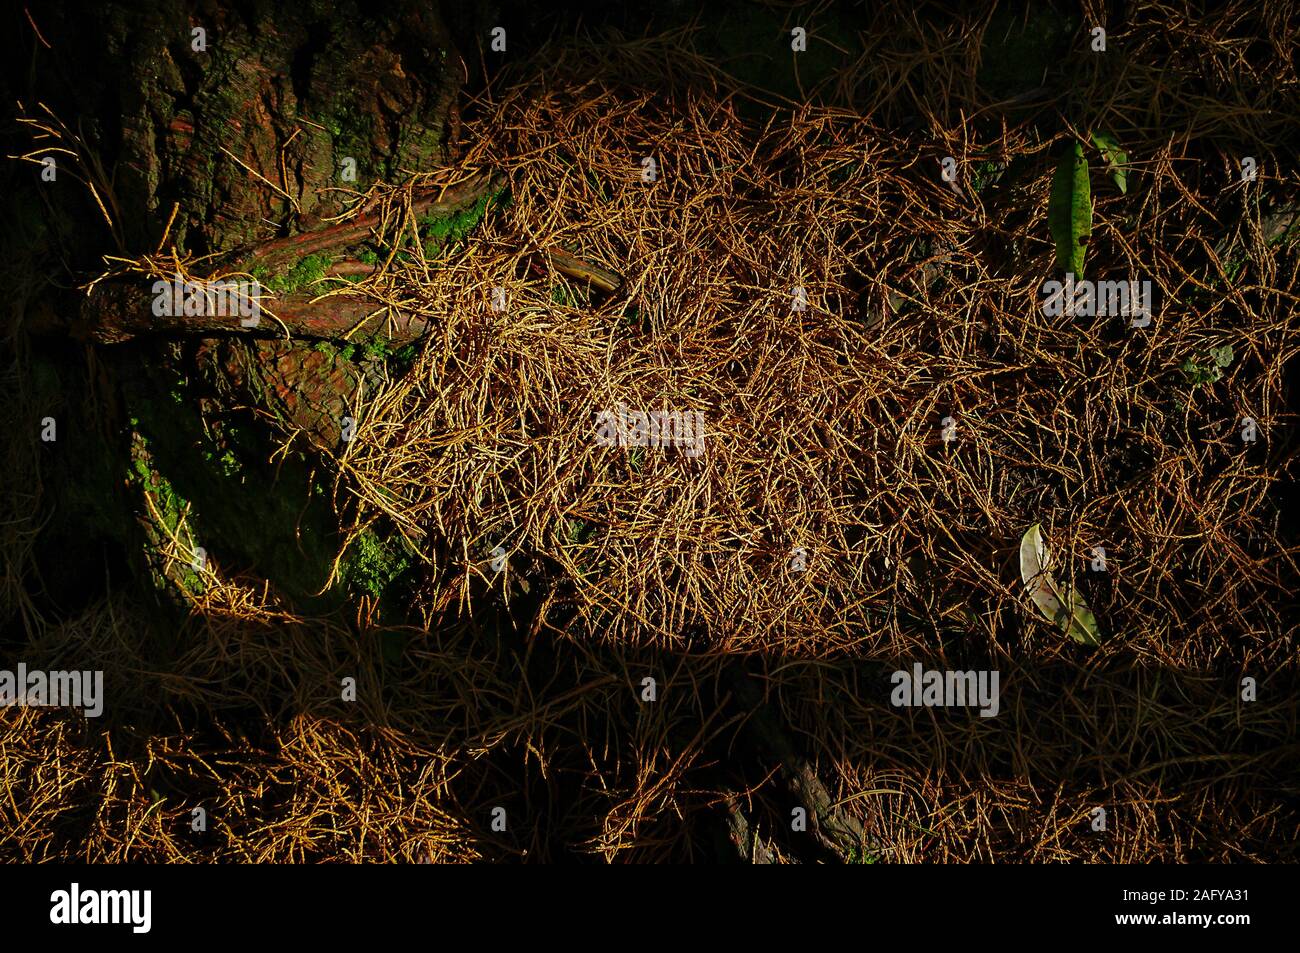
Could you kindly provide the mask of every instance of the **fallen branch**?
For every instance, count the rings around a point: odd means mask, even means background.
[[[293,266],[304,257],[341,251],[370,237],[371,232],[382,223],[381,212],[377,209],[347,221],[321,230],[271,240],[233,252],[227,260],[237,264],[238,270],[249,271],[256,266],[277,272]],[[414,215],[451,215],[471,207],[484,196],[500,189],[504,181],[499,174],[482,173],[453,188],[431,190],[412,196],[410,206]]]
[[[333,340],[371,337],[385,330],[392,343],[401,344],[416,340],[430,328],[427,318],[379,304],[372,299],[355,296],[316,296],[301,294],[279,296],[263,307],[255,325],[250,318],[217,314],[184,315],[182,307],[170,307],[171,315],[156,316],[153,307],[154,296],[148,285],[104,282],[83,302],[81,322],[74,327],[97,343],[120,343],[141,335],[173,333],[201,334],[237,333],[261,336],[275,335]]]
[[[100,343],[119,343],[145,334],[189,334],[238,333],[264,336],[276,334],[331,340],[368,337],[385,330],[393,343],[405,343],[419,338],[430,327],[425,317],[384,306],[362,296],[289,294],[269,299],[257,321],[235,315],[208,313],[185,315],[183,303],[175,296],[163,315],[156,314],[153,280],[135,277],[129,281],[120,279],[97,283],[80,307],[80,320],[74,323],[57,315],[52,307],[43,310],[29,328],[37,333],[66,332]],[[272,240],[222,256],[218,271],[285,270],[309,255],[339,253],[364,240],[383,223],[378,208],[340,224],[317,231]],[[454,188],[430,190],[412,196],[410,207],[415,214],[450,215],[465,209],[502,186],[502,176],[483,172]],[[332,273],[363,274],[370,267],[358,263]]]
[[[544,256],[555,269],[568,277],[587,282],[605,293],[613,293],[622,285],[622,278],[613,272],[579,258],[560,248],[556,247],[544,251]]]

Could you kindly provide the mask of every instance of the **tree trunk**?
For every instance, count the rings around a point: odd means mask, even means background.
[[[267,442],[246,434],[272,420],[288,432],[304,431],[316,448],[337,446],[347,404],[376,361],[311,341],[285,343],[282,324],[263,314],[254,339],[228,336],[182,346],[167,335],[183,331],[191,339],[248,328],[215,326],[201,315],[162,328],[151,308],[151,281],[102,282],[91,296],[69,290],[103,268],[105,254],[130,259],[171,250],[198,258],[193,273],[220,263],[288,269],[307,254],[365,237],[366,220],[334,228],[325,220],[347,209],[377,181],[394,183],[452,160],[459,128],[457,101],[464,68],[436,4],[408,0],[382,5],[354,2],[288,5],[260,0],[112,0],[86,9],[29,5],[6,25],[32,42],[31,71],[7,70],[10,90],[41,139],[20,143],[21,152],[50,148],[58,165],[58,180],[31,192],[43,206],[38,272],[49,284],[23,325],[98,343],[124,341],[147,329],[158,338],[101,350],[96,362],[108,369],[116,399],[105,406],[101,394],[66,392],[75,373],[55,378],[73,432],[108,433],[104,411],[118,400],[126,436],[111,467],[92,467],[72,454],[95,452],[88,442],[65,442],[50,488],[78,487],[76,496],[46,501],[68,529],[48,538],[77,540],[93,522],[118,529],[131,521],[91,520],[79,500],[136,513],[144,537],[115,540],[128,556],[145,549],[154,575],[175,593],[192,594],[203,580],[191,551],[256,570],[274,580],[284,564],[280,542],[296,540],[301,526],[274,523],[275,512],[301,514],[308,486],[290,486],[282,466],[269,470]],[[366,320],[408,342],[426,328],[417,316],[379,314],[358,299],[337,298],[313,305],[308,295],[284,295],[273,309],[298,337],[329,338]],[[251,483],[260,495],[289,494],[261,518],[249,513]],[[324,580],[306,575],[292,590],[309,592]],[[71,272],[48,280],[61,258]],[[224,479],[222,466],[242,472],[238,479]],[[433,205],[460,197],[428,196]]]
[[[408,1],[379,8],[352,2],[296,6],[161,0],[155,3],[98,5],[82,19],[65,10],[37,11],[38,26],[53,46],[41,58],[70,88],[60,119],[84,135],[111,181],[112,207],[124,253],[137,254],[155,249],[176,206],[168,241],[186,253],[205,255],[317,228],[323,218],[340,212],[350,192],[363,192],[376,180],[393,181],[449,161],[459,128],[456,102],[462,67],[435,5]]]

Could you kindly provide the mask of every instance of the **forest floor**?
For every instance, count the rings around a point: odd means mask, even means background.
[[[559,37],[501,73],[467,105],[456,162],[370,194],[383,212],[357,272],[312,259],[271,289],[349,295],[431,317],[430,334],[403,348],[321,342],[310,366],[340,387],[315,440],[281,395],[220,413],[186,410],[198,380],[157,383],[162,399],[136,427],[144,500],[155,501],[157,575],[179,610],[138,584],[117,586],[67,613],[43,598],[42,538],[60,465],[38,441],[9,440],[3,526],[5,655],[45,669],[103,669],[114,706],[99,720],[37,706],[0,712],[0,856],[17,859],[320,861],[364,860],[1267,861],[1294,859],[1300,826],[1296,675],[1296,276],[1300,264],[1295,63],[1300,17],[1288,4],[1231,3],[1204,17],[1178,3],[1131,13],[1097,51],[1088,14],[914,16],[814,8],[806,54],[787,51],[797,13],[735,3],[707,30],[698,22],[648,36]],[[895,672],[998,672],[996,709],[899,704]],[[1076,277],[1146,289],[1146,310],[1053,309],[1048,290],[1072,257]],[[15,346],[16,420],[41,420],[69,370]],[[406,213],[413,193],[492,174],[500,185],[462,212],[424,220]],[[1026,584],[1023,540],[1035,525],[1061,614],[1042,606],[1042,575]],[[671,414],[678,439],[652,440],[640,412]],[[193,476],[178,447],[208,447]],[[632,422],[612,440],[599,427],[628,415]]]

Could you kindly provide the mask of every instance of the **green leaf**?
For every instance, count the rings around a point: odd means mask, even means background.
[[[1057,625],[1077,642],[1092,646],[1100,645],[1100,636],[1097,621],[1079,594],[1070,586],[1060,587],[1047,569],[1048,555],[1039,524],[1035,524],[1023,535],[1020,546],[1020,564],[1022,579],[1032,600],[1045,618]]]
[[[1114,136],[1108,133],[1100,133],[1093,131],[1091,135],[1092,141],[1102,153],[1107,163],[1107,170],[1111,175],[1122,194],[1127,194],[1127,171],[1126,167],[1128,160],[1127,154],[1119,145]]]
[[[1065,271],[1073,274],[1076,279],[1082,278],[1087,242],[1090,238],[1092,214],[1088,167],[1081,143],[1076,141],[1063,154],[1055,172],[1048,208],[1049,226],[1055,242],[1058,265]]]
[[[1181,369],[1189,382],[1197,386],[1216,382],[1223,377],[1223,373],[1221,367],[1200,364],[1189,357],[1181,364]]]
[[[1231,345],[1224,345],[1220,347],[1211,349],[1209,353],[1211,358],[1219,368],[1225,368],[1232,364],[1234,357],[1234,352]]]

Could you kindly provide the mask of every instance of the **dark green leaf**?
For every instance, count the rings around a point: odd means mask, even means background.
[[[1083,277],[1084,262],[1091,231],[1092,210],[1088,167],[1081,143],[1076,141],[1064,152],[1055,171],[1048,209],[1049,226],[1056,246],[1057,262],[1061,269],[1074,275],[1076,279]]]

